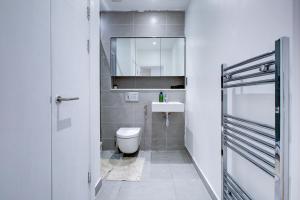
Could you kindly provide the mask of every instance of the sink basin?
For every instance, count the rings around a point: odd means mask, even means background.
[[[167,112],[165,113],[170,112],[184,112],[184,104],[180,102],[152,102],[152,112]]]

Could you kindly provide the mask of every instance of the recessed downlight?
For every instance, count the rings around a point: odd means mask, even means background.
[[[157,22],[157,18],[155,17],[151,17],[150,21],[152,25],[153,24],[156,24]]]

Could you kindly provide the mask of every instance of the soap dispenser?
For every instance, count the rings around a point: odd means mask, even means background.
[[[160,92],[159,95],[159,102],[164,102],[164,97],[163,92]]]

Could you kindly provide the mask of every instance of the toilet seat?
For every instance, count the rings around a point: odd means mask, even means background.
[[[138,137],[140,132],[140,128],[120,128],[119,130],[118,128],[117,134],[116,132],[118,138],[127,139],[131,138]]]

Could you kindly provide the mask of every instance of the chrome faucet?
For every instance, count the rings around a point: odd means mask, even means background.
[[[164,94],[164,102],[168,102],[168,99],[167,94]]]

